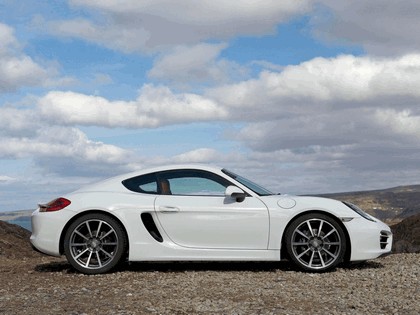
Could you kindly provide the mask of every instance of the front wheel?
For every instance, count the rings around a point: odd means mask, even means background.
[[[307,271],[318,272],[326,271],[335,267],[343,260],[346,250],[346,237],[342,228],[333,218],[323,214],[314,213],[301,216],[294,220],[288,228],[285,235],[286,247],[290,259],[300,268]]]
[[[68,261],[74,268],[83,273],[88,274],[96,274],[108,272],[118,264],[126,251],[127,245],[127,238],[120,224],[116,220],[109,216],[104,214],[90,213],[79,218],[69,226],[65,235],[64,244],[64,252]]]

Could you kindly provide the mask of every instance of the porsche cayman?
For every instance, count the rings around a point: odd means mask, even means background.
[[[123,261],[277,261],[287,258],[300,269],[312,272],[320,272],[332,269],[342,262],[362,261],[376,258],[391,251],[392,233],[388,226],[349,202],[324,198],[275,194],[251,181],[228,170],[212,166],[182,165],[153,168],[115,177],[80,189],[39,206],[32,216],[32,234],[30,240],[36,250],[49,255],[60,256],[64,254],[71,265],[80,272],[88,274],[98,274],[110,271]]]

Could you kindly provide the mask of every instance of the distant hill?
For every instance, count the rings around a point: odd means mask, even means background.
[[[20,211],[4,212],[0,212],[0,221],[4,221],[10,223],[18,225],[30,231],[31,231],[31,218],[32,212],[35,210],[18,210]]]
[[[34,210],[32,209],[30,210],[20,210],[14,211],[0,212],[0,220],[3,221],[8,221],[18,219],[22,217],[30,217]]]
[[[420,185],[413,185],[409,186],[402,186],[380,190],[349,192],[317,195],[323,197],[352,202],[370,214],[390,224],[395,224],[402,221],[403,219],[420,213]]]

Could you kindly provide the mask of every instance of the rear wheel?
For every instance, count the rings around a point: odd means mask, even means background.
[[[301,216],[293,221],[286,231],[286,246],[289,257],[297,266],[304,270],[315,272],[325,271],[336,267],[343,259],[346,249],[346,237],[341,226],[332,218],[323,214],[314,213]]]
[[[96,274],[108,272],[119,263],[127,249],[127,238],[119,222],[108,215],[93,213],[82,216],[72,223],[65,234],[64,245],[64,251],[67,259],[72,266],[79,271],[88,274]]]

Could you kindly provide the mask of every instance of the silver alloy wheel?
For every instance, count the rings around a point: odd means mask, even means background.
[[[339,232],[329,221],[318,218],[314,218],[303,221],[294,230],[291,237],[291,247],[294,258],[301,264],[307,268],[312,270],[317,269],[326,269],[336,263],[339,258],[342,251],[342,240]]]
[[[104,267],[113,261],[118,251],[119,243],[118,235],[114,228],[110,224],[103,220],[97,219],[92,219],[81,222],[71,233],[69,240],[69,245],[70,253],[75,262],[82,267],[88,269],[98,269]]]

